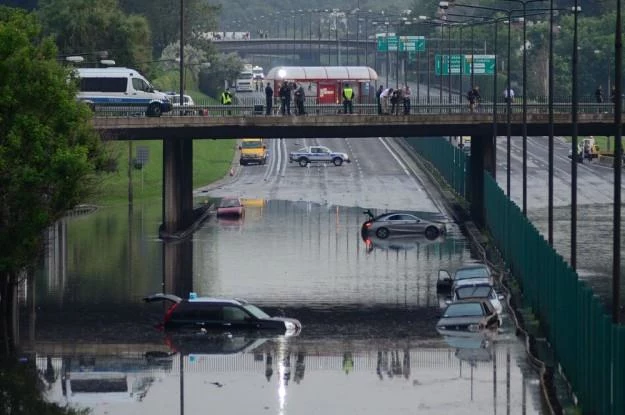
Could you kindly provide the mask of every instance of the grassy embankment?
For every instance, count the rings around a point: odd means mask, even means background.
[[[106,143],[107,149],[117,162],[117,172],[104,174],[99,179],[98,190],[91,200],[85,202],[101,205],[112,205],[128,203],[129,181],[128,174],[129,166],[128,159],[130,150],[131,158],[137,158],[137,148],[147,149],[148,155],[148,162],[140,169],[130,167],[133,193],[133,200],[138,201],[160,200],[162,196],[162,164],[163,156],[161,140],[148,140],[144,141],[114,141]],[[196,139],[193,143],[193,188],[209,184],[227,175],[230,169],[236,148],[236,139],[218,140]],[[198,91],[195,85],[190,85],[187,94],[191,95],[196,102],[216,102],[213,98],[205,95]],[[154,83],[164,90],[176,89],[173,77],[168,74],[161,78],[155,79]]]

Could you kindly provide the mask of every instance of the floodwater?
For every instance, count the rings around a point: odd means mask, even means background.
[[[420,238],[364,242],[358,233],[365,218],[361,208],[276,200],[248,199],[242,220],[222,220],[212,217],[187,241],[165,244],[156,237],[160,220],[160,204],[102,209],[93,214],[65,219],[49,231],[48,252],[34,283],[23,289],[21,346],[35,357],[50,400],[92,410],[93,414],[195,414],[201,412],[243,414],[410,414],[543,413],[537,375],[528,365],[523,344],[515,336],[507,315],[500,333],[490,338],[443,338],[433,329],[441,311],[435,287],[439,268],[451,269],[473,260],[467,242],[454,223],[449,223],[447,236],[432,242]],[[157,292],[246,298],[272,314],[298,318],[304,326],[299,337],[239,335],[235,333],[184,336],[162,333],[154,327],[163,317],[163,310],[158,304],[143,304],[141,297]],[[415,212],[426,219],[443,219],[439,214]]]

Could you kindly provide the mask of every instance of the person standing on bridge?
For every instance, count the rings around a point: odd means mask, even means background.
[[[286,81],[282,83],[280,88],[279,93],[281,104],[281,115],[291,115],[290,110],[291,95],[291,91]]]
[[[403,100],[403,114],[405,115],[409,115],[411,110],[411,90],[408,84],[405,84],[405,85],[402,92]]]
[[[269,82],[267,82],[267,84],[265,88],[266,104],[266,115],[272,115],[273,97],[274,92]]]
[[[382,115],[383,114],[382,105],[382,100],[381,95],[384,90],[383,85],[380,85],[377,91],[376,92],[376,97],[377,105],[378,115]]]
[[[345,83],[342,93],[343,101],[343,113],[345,114],[350,113],[348,114],[353,114],[353,104],[354,92],[352,88],[349,84],[350,83]]]
[[[298,87],[295,90],[294,97],[295,95],[295,100],[297,108],[297,115],[306,115],[305,108],[304,109],[305,97],[305,91],[303,85],[300,83]]]
[[[603,103],[604,99],[603,98],[603,94],[602,87],[603,86],[599,85],[596,90],[595,93],[596,102],[599,103]]]
[[[226,88],[222,93],[220,99],[222,105],[231,106],[233,98],[231,92],[230,94],[229,88]],[[231,116],[231,112],[229,109],[227,113],[227,114]]]

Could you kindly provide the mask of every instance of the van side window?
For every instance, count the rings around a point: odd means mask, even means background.
[[[118,92],[125,93],[127,89],[127,78],[106,78],[90,77],[80,78],[80,90],[86,92]]]
[[[223,306],[223,314],[224,320],[229,321],[243,321],[247,318],[250,317],[248,313],[242,309],[238,307],[232,306]]]
[[[143,80],[139,78],[132,78],[132,82],[133,88],[137,91],[150,92],[150,88],[148,84]]]

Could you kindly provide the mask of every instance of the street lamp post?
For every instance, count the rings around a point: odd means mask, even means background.
[[[572,138],[571,147],[572,145],[571,170],[572,179],[571,188],[571,252],[570,259],[571,267],[576,271],[576,255],[577,233],[576,224],[577,226],[577,158],[578,132],[578,121],[577,117],[578,107],[578,81],[577,77],[578,57],[578,14],[581,10],[578,4],[578,0],[575,0],[573,9],[574,17],[573,51],[572,66],[572,107],[571,111],[572,127]]]
[[[616,13],[615,42],[615,92],[614,109],[616,129],[614,151],[614,175],[613,220],[614,224],[613,233],[613,263],[612,294],[612,315],[614,323],[620,323],[619,315],[620,307],[620,268],[621,262],[620,258],[621,240],[621,180],[622,160],[623,156],[622,149],[622,91],[622,43],[621,0],[617,0]]]
[[[495,11],[504,13],[507,17],[507,24],[508,28],[507,39],[507,87],[508,95],[511,88],[511,83],[510,79],[511,75],[511,28],[512,14],[521,11],[517,9],[503,9],[491,7],[472,5],[468,5],[453,3],[455,7],[473,8],[474,9]],[[509,200],[511,196],[511,170],[510,166],[511,162],[511,100],[508,98],[506,105],[506,111],[507,115],[506,120],[507,127],[506,148],[506,160],[507,164],[506,185],[506,193]],[[474,70],[473,47],[473,43],[472,41],[471,79],[472,87],[474,86]],[[448,2],[443,1],[439,3],[439,7],[444,8],[448,8]],[[496,99],[493,104],[496,105]]]
[[[523,20],[523,59],[522,68],[523,72],[522,79],[523,84],[522,89],[522,132],[523,136],[522,149],[522,178],[523,182],[522,189],[522,211],[525,216],[527,215],[527,95],[526,91],[527,75],[527,40],[526,36],[527,20],[527,4],[535,2],[545,1],[543,0],[504,0],[519,3],[522,5]],[[508,87],[508,95],[510,90]]]

